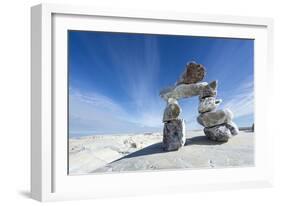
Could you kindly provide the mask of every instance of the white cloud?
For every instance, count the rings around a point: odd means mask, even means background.
[[[117,66],[111,69],[115,69],[116,77],[120,83],[121,88],[123,89],[124,93],[129,99],[131,101],[135,116],[134,118],[135,122],[139,124],[144,126],[155,127],[160,127],[162,124],[162,115],[165,103],[159,96],[160,89],[157,84],[159,76],[160,68],[158,45],[157,38],[151,38],[153,37],[143,39],[144,47],[131,51],[130,57],[123,55],[127,53],[121,50],[125,48],[119,48],[120,52],[115,46],[114,50],[109,43],[108,48],[110,54],[112,58],[113,64]]]
[[[127,113],[121,108],[123,107],[120,106],[111,99],[110,98],[105,96],[98,93],[92,92],[91,93],[87,92],[82,92],[76,89],[76,90],[71,89],[70,94],[70,106],[72,102],[74,105],[75,106],[79,106],[75,104],[79,102],[81,105],[81,107],[84,103],[84,106],[87,105],[91,106],[92,109],[90,110],[97,110],[102,111],[107,113],[111,113],[112,112],[116,114],[121,114],[123,115]],[[76,108],[72,108],[70,109],[74,109]],[[83,108],[79,108],[79,110],[81,109]]]
[[[156,127],[155,122],[159,120],[155,119],[154,118],[153,114],[149,115],[145,113],[138,118],[136,115],[129,111],[126,111],[123,105],[119,105],[117,102],[106,96],[93,92],[90,93],[82,92],[76,89],[71,89],[69,99],[70,97],[69,105],[70,113],[69,111],[70,117],[69,121],[70,129],[70,136],[77,136],[93,134],[100,133],[130,133],[141,132],[156,131]]]
[[[70,94],[70,129],[77,131],[85,130],[90,131],[97,131],[114,132],[112,131],[129,132],[135,130],[135,132],[156,128],[161,130],[162,126],[162,116],[165,103],[159,96],[159,89],[157,84],[160,70],[158,51],[157,38],[143,39],[144,49],[138,48],[131,53],[130,57],[123,55],[127,53],[122,51],[123,47],[113,48],[108,42],[108,53],[114,66],[110,69],[114,70],[115,77],[118,81],[126,99],[127,103],[123,103],[113,99],[108,95],[98,93],[93,91],[89,92],[82,91],[72,88]],[[114,93],[114,88],[111,89]]]
[[[225,108],[229,108],[233,113],[234,114],[234,118],[242,117],[248,115],[253,114],[254,106],[254,95],[253,82],[251,78],[249,78],[239,86],[233,93],[229,99],[222,103],[221,107]]]

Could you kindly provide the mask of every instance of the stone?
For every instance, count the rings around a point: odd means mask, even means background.
[[[182,75],[181,75],[179,79],[176,83],[176,85],[185,84],[191,84],[196,83],[200,81],[202,81],[206,74],[206,71],[203,65],[199,64],[198,64],[195,62],[190,62],[190,63],[186,65],[186,68]]]
[[[199,82],[201,83],[189,84],[181,84],[177,86],[172,87],[162,90],[160,93],[161,98],[162,98],[167,101],[171,98],[172,99],[176,99],[176,100],[184,98],[186,98],[194,96],[198,96],[203,89],[209,84],[205,82]]]
[[[204,132],[207,137],[211,140],[217,141],[220,142],[227,142],[231,136],[231,132],[230,131],[227,127],[226,125],[218,125],[218,126],[207,128],[209,127],[204,128]]]
[[[233,136],[237,135],[239,132],[238,126],[233,122],[232,121],[227,123],[226,122],[226,126],[230,131]]]
[[[203,113],[213,111],[217,108],[222,101],[221,99],[217,99],[214,97],[205,97],[207,98],[199,99],[200,102],[199,103],[198,109],[199,113]]]
[[[177,150],[185,144],[186,135],[185,134],[185,123],[183,119],[175,119],[177,120],[172,120],[168,122],[165,122],[163,132],[163,147],[164,151],[172,151]]]
[[[214,81],[213,81],[207,85],[203,87],[205,88],[201,89],[199,95],[200,99],[208,97],[213,97],[217,95],[217,91],[218,81],[216,80]]]
[[[172,120],[177,119],[177,118],[179,115],[181,111],[180,107],[177,100],[175,99],[169,98],[171,99],[168,99],[167,105],[164,112],[163,117],[163,122],[166,122]]]
[[[232,121],[233,116],[232,112],[228,109],[222,109],[224,110],[219,110],[212,112],[201,113],[197,118],[198,123],[205,127],[211,127],[222,124],[227,123],[231,123]]]

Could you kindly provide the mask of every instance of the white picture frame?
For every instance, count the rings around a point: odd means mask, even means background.
[[[271,95],[273,84],[269,77],[273,75],[273,19],[266,18],[192,14],[186,13],[163,13],[147,11],[130,11],[126,10],[50,4],[41,4],[31,8],[31,67],[32,79],[31,92],[32,96],[31,105],[32,110],[31,119],[32,126],[31,131],[31,197],[40,201],[46,201],[135,195],[157,193],[174,193],[179,192],[219,190],[258,187],[268,187],[273,185],[273,132],[269,127],[269,120],[274,114],[271,106],[272,102]],[[68,29],[114,31],[166,34],[188,34],[205,36],[255,38],[255,166],[250,168],[207,169],[125,173],[72,176],[67,175],[67,146],[66,121],[67,113],[65,104],[67,100],[67,89],[66,53],[67,43],[65,33]],[[266,101],[262,94],[267,93]]]

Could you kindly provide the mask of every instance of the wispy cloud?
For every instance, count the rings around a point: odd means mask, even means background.
[[[74,137],[79,136],[102,133],[131,133],[140,132],[155,131],[156,129],[154,123],[159,120],[153,119],[153,116],[144,116],[147,114],[144,114],[139,118],[125,109],[124,106],[119,104],[115,101],[108,97],[98,93],[94,92],[89,93],[87,92],[82,92],[76,89],[71,89],[69,97],[70,99],[69,103],[70,115],[69,119],[70,131],[70,136]]]
[[[224,108],[229,108],[233,113],[235,118],[243,117],[248,115],[252,115],[254,111],[254,90],[252,76],[251,78],[247,78],[238,88],[233,91],[231,96],[223,102],[221,106]]]
[[[121,106],[120,106],[110,98],[98,93],[92,92],[82,92],[77,89],[70,89],[70,104],[74,106],[75,107],[71,109],[75,109],[76,103],[78,103],[82,105],[87,105],[91,107],[92,108],[91,110],[98,110],[103,112],[110,113],[120,114],[124,115],[125,113]],[[83,108],[79,108],[79,110],[81,109]]]
[[[107,58],[110,63],[96,64],[96,69],[109,69],[107,65],[111,65],[110,70],[114,71],[114,78],[119,82],[119,90],[125,95],[126,102],[122,102],[121,98],[113,99],[112,93],[99,92],[93,88],[90,92],[86,91],[79,87],[80,91],[76,90],[72,90],[70,104],[74,105],[70,109],[72,116],[77,116],[75,123],[76,130],[82,130],[83,125],[88,125],[87,128],[97,127],[94,125],[101,125],[96,129],[107,131],[112,130],[116,131],[118,130],[135,128],[136,131],[152,128],[158,128],[162,127],[162,114],[165,103],[159,96],[159,87],[158,89],[160,66],[159,55],[157,38],[148,38],[138,39],[139,45],[134,41],[129,40],[125,38],[120,38],[119,41],[113,41],[109,38],[102,39]],[[91,45],[84,44],[92,60],[100,59],[97,53],[92,51]],[[136,48],[129,50],[121,45],[126,45],[128,40]],[[111,92],[115,92],[113,87]],[[106,75],[102,77],[106,79]],[[111,124],[107,123],[111,120]]]
[[[108,43],[108,47],[109,53],[113,62],[115,72],[125,95],[127,95],[130,100],[132,104],[132,111],[135,115],[135,121],[141,125],[147,126],[158,127],[161,125],[162,115],[164,104],[163,100],[159,97],[159,93],[160,89],[158,86],[159,80],[160,66],[158,46],[157,38],[150,37],[152,38],[145,38],[142,40],[143,46],[131,52],[129,57],[124,55],[129,53],[123,50],[126,48],[112,48],[112,44]]]

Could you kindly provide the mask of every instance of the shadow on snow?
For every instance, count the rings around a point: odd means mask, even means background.
[[[112,162],[111,163],[119,161],[123,159],[125,159],[143,156],[157,154],[157,153],[161,153],[178,152],[176,151],[170,151],[168,152],[163,150],[162,143],[163,142],[158,142],[160,143],[156,143],[144,148],[130,154],[114,161]],[[193,137],[186,140],[184,147],[187,147],[191,145],[216,145],[223,144],[222,142],[218,142],[210,140],[205,136],[195,136],[197,137]]]

